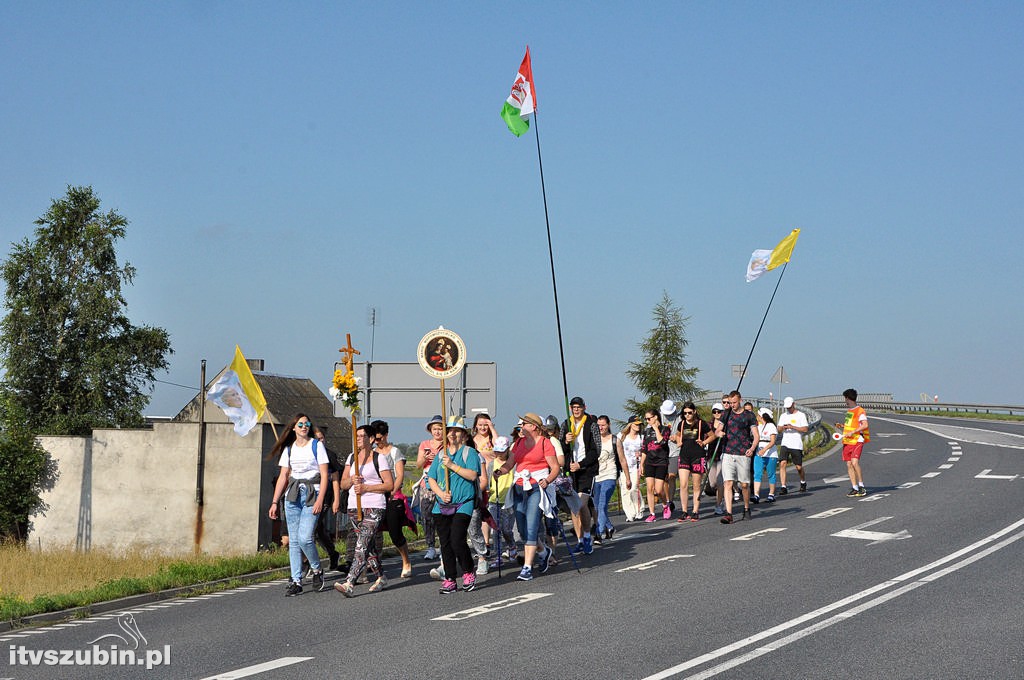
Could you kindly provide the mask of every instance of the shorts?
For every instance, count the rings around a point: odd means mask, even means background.
[[[702,461],[705,457],[705,453],[701,450],[696,450],[686,453],[682,453],[679,458],[679,470],[684,470],[692,472],[702,473],[705,471],[702,465]]]
[[[677,475],[680,465],[680,456],[670,456],[668,459],[667,474],[672,475]]]
[[[666,463],[659,464],[653,463],[645,463],[643,473],[646,478],[651,478],[663,481],[667,479],[668,473],[668,464]]]
[[[731,480],[749,484],[751,480],[752,473],[751,468],[752,461],[743,455],[725,454],[722,458],[722,476],[725,481]]]
[[[798,449],[780,446],[778,459],[780,463],[792,461],[794,465],[801,466],[803,463],[803,449]]]
[[[863,446],[863,442],[855,444],[843,444],[842,456],[843,462],[848,462],[854,459],[860,459],[862,454]]]

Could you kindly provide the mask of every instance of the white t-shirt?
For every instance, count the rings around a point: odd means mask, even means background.
[[[775,444],[766,450],[761,450],[771,439],[774,434],[777,438],[778,431],[776,425],[772,423],[766,423],[759,427],[759,442],[757,455],[769,458],[778,458],[778,449]]]
[[[616,454],[615,451],[615,441],[614,436],[610,436],[606,442],[602,437],[601,448],[599,455],[599,468],[594,480],[595,482],[606,481],[611,481],[617,479],[617,467],[615,463]]]
[[[383,484],[382,478],[377,472],[372,460],[368,460],[358,471],[352,454],[346,462],[350,475],[358,474],[363,477],[365,486]],[[386,508],[386,498],[384,493],[376,492],[365,492],[360,498],[362,508]],[[388,456],[373,451],[372,455],[376,457],[377,465],[381,471],[390,469]],[[350,491],[348,498],[348,510],[357,510],[355,493]]]
[[[627,465],[631,471],[636,469],[637,465],[637,460],[640,454],[643,440],[642,436],[638,435],[630,437],[625,437],[620,432],[619,437],[623,447],[623,451]]]
[[[665,424],[669,426],[673,438],[682,419],[681,411],[673,418],[669,419],[663,417]],[[676,443],[670,438],[668,443],[669,453],[669,457],[671,458],[680,456],[680,445]]]
[[[779,421],[779,425],[791,425],[797,427],[807,427],[808,423],[806,415],[802,412],[798,410],[794,413],[789,413],[787,409],[780,416]],[[783,432],[780,445],[792,449],[803,450],[802,432],[787,430]]]
[[[310,439],[305,446],[299,446],[293,445],[285,448],[279,460],[279,467],[290,467],[290,476],[295,479],[304,480],[313,479],[319,472],[319,464],[329,464],[325,446],[318,442],[315,461],[313,454],[312,444],[314,440]]]

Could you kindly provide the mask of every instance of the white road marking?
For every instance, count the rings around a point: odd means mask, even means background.
[[[852,538],[872,541],[871,545],[892,540],[902,540],[911,538],[911,535],[905,530],[895,533],[890,533],[874,531],[864,531],[865,528],[894,518],[888,516],[884,516],[842,531],[830,535],[837,537]]]
[[[918,481],[913,481],[911,482],[907,482],[903,484],[898,486],[897,489],[907,489],[922,483]]]
[[[961,459],[958,457],[951,457],[947,459],[947,462],[950,462],[955,463],[959,461]]]
[[[845,481],[849,479],[848,475],[844,475],[835,477],[827,478],[822,481],[826,484],[832,484],[841,481]]]
[[[916,449],[910,448],[882,448],[877,451],[873,452],[876,455],[886,455],[890,453],[907,452],[911,452],[916,451]]]
[[[938,466],[938,469],[943,470],[951,469],[954,465],[950,463],[946,463]]]
[[[1023,518],[1000,531],[924,566],[870,587],[852,595],[768,629],[649,676],[643,680],[660,680],[674,676],[765,640],[771,641],[749,652],[697,674],[688,677],[694,679],[711,677],[796,641],[830,626],[844,621],[867,610],[958,570],[999,550],[1024,537],[1023,531],[979,552],[975,552],[978,548],[994,541],[1024,525]],[[850,609],[850,605],[860,600],[907,581],[968,554],[967,558],[940,571],[911,582]],[[813,620],[837,610],[842,612],[817,623],[811,624]],[[799,630],[783,638],[778,638],[779,634],[794,628]]]
[[[430,619],[434,621],[459,621],[513,606],[526,603],[552,595],[552,593],[529,593],[518,596],[486,604],[470,609],[464,610],[443,616]]]
[[[870,495],[859,499],[859,502],[863,503],[868,502],[874,502],[886,498],[891,494],[885,493],[874,493]]]
[[[814,519],[831,517],[852,509],[851,507],[837,507],[809,516],[808,518]]]
[[[921,475],[922,478],[933,478],[938,476],[942,473],[940,472],[931,472]]]
[[[663,557],[658,559],[636,565],[630,566],[616,570],[614,573],[621,573],[629,571],[644,571],[656,567],[659,563],[671,561],[682,558],[695,556],[691,554],[678,554]]]
[[[284,667],[309,660],[315,657],[283,657],[275,660],[223,673],[205,678],[202,680],[233,680],[258,674]]]
[[[974,477],[977,479],[986,479],[1009,480],[1011,481],[1017,478],[1020,475],[995,475],[989,474],[993,471],[990,469],[986,469]]]
[[[780,527],[775,527],[773,528],[767,528],[748,534],[730,539],[733,541],[747,541],[752,540],[758,537],[767,535],[773,533],[785,531],[787,529]]]

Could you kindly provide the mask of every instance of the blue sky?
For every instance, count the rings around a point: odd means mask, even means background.
[[[784,364],[795,396],[835,393],[849,386],[915,400],[922,391],[952,402],[1021,403],[1024,282],[1017,268],[1023,223],[1024,5],[1012,2],[526,3],[510,8],[491,3],[31,3],[0,4],[4,143],[0,144],[0,236],[5,244],[31,234],[32,223],[69,184],[91,184],[103,201],[132,221],[119,254],[139,270],[127,297],[132,321],[166,327],[175,349],[166,381],[196,386],[202,357],[216,370],[230,361],[235,342],[274,372],[312,376],[325,391],[346,332],[369,354],[368,307],[379,309],[374,359],[411,362],[420,336],[440,323],[462,334],[471,360],[498,362],[498,422],[506,430],[517,411],[559,412],[561,384],[535,139],[512,137],[498,116],[527,44],[531,47],[571,394],[584,394],[593,410],[621,417],[621,403],[634,393],[623,373],[651,325],[650,312],[664,289],[688,316],[689,359],[706,389],[735,387],[729,367],[744,361],[778,274],[747,284],[742,276],[752,249],[772,247],[795,226],[803,230],[743,384],[746,394],[768,394],[770,376]],[[149,413],[172,414],[191,396],[188,390],[159,383]]]

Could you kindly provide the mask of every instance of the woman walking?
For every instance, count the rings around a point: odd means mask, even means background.
[[[435,547],[435,529],[432,511],[435,503],[435,497],[427,482],[426,472],[431,465],[436,455],[443,446],[444,422],[440,415],[435,415],[426,425],[426,430],[431,438],[421,442],[418,448],[417,457],[417,467],[423,471],[423,475],[417,483],[420,487],[419,500],[420,517],[422,522],[427,549],[424,555],[424,560],[433,560],[438,556]]]
[[[370,592],[379,592],[387,586],[387,580],[383,572],[376,546],[375,538],[386,509],[386,497],[393,489],[393,479],[387,457],[372,450],[374,431],[371,425],[360,425],[356,432],[356,452],[348,458],[344,467],[341,488],[349,491],[348,515],[357,536],[354,556],[346,580],[335,583],[334,588],[347,597],[353,597],[356,581],[367,567],[377,577],[370,587]],[[357,503],[361,503],[362,519],[359,519],[359,512]]]
[[[621,433],[618,435],[625,460],[626,466],[619,479],[620,503],[625,514],[627,522],[641,520],[644,516],[645,506],[640,488],[640,473],[639,469],[643,439],[641,433],[641,424],[639,416],[632,416]]]
[[[774,502],[777,481],[776,474],[778,459],[778,450],[776,446],[778,431],[770,410],[762,407],[757,413],[759,440],[758,449],[754,457],[753,495],[751,499],[755,504],[760,502],[760,488],[765,471],[767,471],[769,490],[767,502]]]
[[[595,477],[594,489],[597,514],[597,535],[608,540],[612,539],[615,530],[609,518],[609,505],[620,471],[627,469],[624,455],[618,438],[611,433],[610,418],[605,415],[600,415],[597,420],[601,437],[601,447],[598,459],[598,471]],[[627,491],[632,487],[627,479]]]
[[[407,498],[402,490],[404,481],[406,458],[400,449],[389,442],[389,424],[382,420],[376,420],[371,423],[374,433],[377,453],[386,456],[393,476],[393,490],[387,503],[384,520],[392,543],[398,551],[402,560],[401,578],[410,578],[412,574],[412,566],[409,558],[407,538],[404,533],[404,528],[408,523],[408,511]]]
[[[313,533],[319,516],[323,509],[328,482],[328,458],[326,448],[310,435],[314,425],[305,414],[299,413],[291,420],[283,435],[276,441],[270,456],[279,455],[280,472],[268,514],[271,519],[277,519],[279,502],[283,499],[286,522],[288,526],[291,579],[285,596],[294,596],[302,593],[303,554],[307,559],[312,570],[312,585],[318,591],[324,588],[324,576],[318,553],[313,540]]]
[[[476,575],[472,556],[467,541],[467,530],[476,504],[480,463],[479,453],[466,443],[468,436],[463,419],[452,416],[446,425],[448,442],[444,449],[433,461],[427,474],[427,480],[436,498],[432,512],[440,543],[443,570],[445,576],[440,589],[440,594],[451,594],[457,591],[455,578],[461,568],[464,591],[473,591],[476,586]]]
[[[663,500],[663,519],[668,520],[671,515],[666,483],[668,468],[668,441],[670,434],[669,428],[663,425],[658,410],[648,410],[645,414],[647,426],[644,432],[641,462],[642,472],[646,479],[648,502],[650,513],[644,522],[654,522],[657,499]]]
[[[512,491],[518,529],[524,540],[524,565],[517,579],[524,581],[533,580],[533,561],[540,549],[538,568],[542,574],[547,571],[552,550],[538,541],[542,512],[542,500],[547,501],[545,489],[558,476],[559,468],[555,452],[544,430],[542,418],[534,413],[528,413],[522,416],[522,436],[513,444],[511,458],[494,472],[498,476],[509,473],[514,466],[516,471]]]
[[[680,446],[679,479],[682,516],[678,521],[682,522],[689,521],[695,522],[699,520],[699,510],[701,491],[701,478],[707,467],[707,447],[716,437],[713,428],[700,417],[693,402],[687,401],[682,408],[683,417],[676,437]],[[692,511],[688,512],[688,498],[692,489]]]

